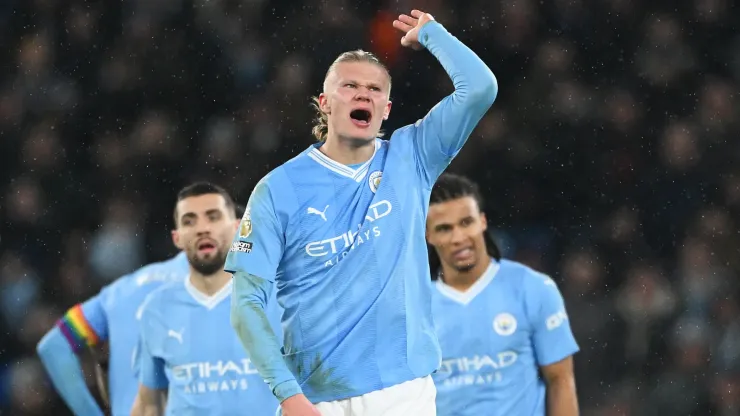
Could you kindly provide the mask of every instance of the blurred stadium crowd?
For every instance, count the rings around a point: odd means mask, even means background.
[[[175,253],[168,237],[175,191],[194,178],[210,179],[232,190],[242,204],[261,175],[311,144],[309,96],[318,92],[327,66],[339,52],[360,47],[376,52],[386,60],[394,76],[393,111],[386,131],[415,121],[453,87],[430,55],[402,51],[390,23],[398,11],[418,7],[429,11],[489,64],[500,81],[500,96],[450,170],[479,180],[487,198],[489,219],[506,254],[554,276],[565,296],[574,332],[583,350],[576,357],[578,387],[583,415],[740,415],[740,247],[737,230],[740,213],[740,149],[737,94],[740,77],[740,37],[735,26],[740,16],[730,0],[645,1],[615,0],[412,1],[286,0],[135,0],[123,2],[75,0],[6,0],[0,3],[0,202],[0,413],[11,415],[65,414],[34,355],[34,345],[64,310],[122,274]]]

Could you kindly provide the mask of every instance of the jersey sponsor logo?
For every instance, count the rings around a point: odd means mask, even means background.
[[[240,226],[239,235],[240,238],[247,238],[251,234],[252,230],[251,211],[249,206],[247,206],[244,213]]]
[[[230,252],[235,252],[251,253],[253,242],[234,241],[230,249]]]
[[[373,172],[369,175],[368,182],[370,188],[373,193],[376,193],[379,187],[382,177],[382,171],[377,170]]]
[[[568,320],[568,316],[564,310],[561,310],[556,313],[550,316],[546,320],[546,324],[547,330],[551,331],[561,326],[564,322]]]
[[[357,229],[351,229],[337,236],[308,243],[305,247],[305,251],[308,256],[312,257],[325,259],[325,267],[333,266],[343,259],[352,250],[368,241],[381,237],[382,233],[380,224],[374,224],[379,220],[391,214],[393,206],[388,200],[382,200],[370,205],[365,218],[365,222],[372,225],[368,228],[362,230],[362,224],[358,224]]]
[[[496,333],[502,336],[510,336],[516,331],[517,327],[517,322],[513,315],[506,313],[501,313],[496,316],[493,321],[493,328]]]
[[[173,380],[183,388],[185,393],[192,394],[199,394],[228,391],[247,390],[249,386],[249,382],[248,377],[258,375],[258,372],[249,359],[236,360],[238,361],[225,360],[221,360],[214,362],[196,362],[174,366],[172,369]]]
[[[438,372],[438,377],[445,377],[441,382],[441,387],[451,387],[471,385],[486,384],[503,381],[504,377],[502,371],[516,363],[518,359],[518,354],[513,351],[503,351],[494,356],[484,355],[476,355],[468,357],[460,357],[449,359],[444,359]]]

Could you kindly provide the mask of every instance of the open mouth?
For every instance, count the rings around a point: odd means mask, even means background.
[[[453,252],[453,256],[456,261],[464,261],[470,259],[471,256],[472,258],[473,253],[473,249],[471,248],[464,248]]]
[[[207,241],[203,241],[197,245],[197,249],[199,253],[206,254],[212,253],[216,251],[216,246],[213,242]]]
[[[350,116],[354,124],[360,127],[365,127],[369,126],[372,116],[369,110],[362,109],[358,109],[351,111]]]

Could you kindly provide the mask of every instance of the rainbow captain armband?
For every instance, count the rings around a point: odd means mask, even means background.
[[[100,343],[100,339],[85,317],[81,304],[77,305],[69,309],[66,314],[56,323],[75,352],[78,352],[87,347],[94,347]]]

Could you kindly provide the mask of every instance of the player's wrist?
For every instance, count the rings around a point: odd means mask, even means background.
[[[289,380],[279,384],[273,389],[273,393],[280,403],[284,402],[288,398],[301,394],[303,394],[302,390],[300,386],[296,380]]]
[[[434,20],[426,22],[419,30],[418,35],[418,40],[420,44],[426,48],[428,45],[430,39],[429,38],[434,36],[436,32],[437,33],[441,31],[446,33],[446,29],[438,22]]]

